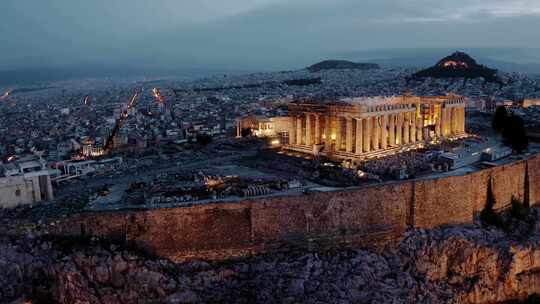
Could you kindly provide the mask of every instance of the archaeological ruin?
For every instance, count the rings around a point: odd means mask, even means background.
[[[444,138],[455,138],[465,134],[465,99],[459,95],[449,94],[444,96],[426,97],[420,97],[409,95],[385,98],[381,97],[358,98],[337,102],[294,102],[289,104],[290,125],[288,135],[288,144],[283,145],[285,149],[317,155],[340,159],[362,159],[390,154],[405,149],[413,149],[422,145],[422,143]]]

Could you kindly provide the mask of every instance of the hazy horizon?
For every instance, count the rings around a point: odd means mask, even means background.
[[[357,52],[378,54],[378,50],[408,50],[413,53],[415,49],[484,49],[529,50],[527,56],[524,51],[502,54],[493,53],[490,58],[519,63],[540,62],[534,49],[540,48],[535,29],[540,26],[540,2],[532,0],[462,0],[433,2],[425,0],[402,1],[396,0],[368,1],[339,0],[330,2],[321,0],[257,0],[251,1],[233,0],[225,2],[206,0],[198,1],[148,0],[134,1],[122,0],[97,0],[84,2],[64,0],[4,0],[0,5],[3,14],[0,32],[5,41],[0,52],[0,70],[43,67],[61,67],[77,65],[134,66],[141,69],[175,67],[210,68],[248,70],[273,70],[301,68],[318,60],[342,57]]]

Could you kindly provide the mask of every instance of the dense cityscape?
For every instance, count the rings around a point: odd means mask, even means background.
[[[55,234],[55,222],[81,212],[201,206],[218,202],[237,202],[250,198],[295,197],[386,184],[393,181],[459,176],[495,167],[506,166],[540,152],[540,145],[536,143],[540,128],[540,86],[533,75],[498,73],[500,82],[491,82],[481,78],[411,78],[418,69],[347,66],[345,62],[326,61],[316,65],[320,69],[241,75],[219,75],[189,81],[149,80],[118,82],[93,79],[50,83],[6,89],[1,106],[2,208],[3,227],[11,235],[33,233]],[[525,146],[514,143],[519,126],[512,126],[511,136],[495,127],[495,117],[499,115],[518,118],[528,139]],[[341,111],[348,112],[347,107],[369,112],[376,110],[381,116],[375,120],[339,118]],[[322,112],[307,114],[314,105]],[[337,110],[337,119],[325,115]],[[396,115],[394,108],[405,112]]]
[[[328,186],[361,184],[365,181],[348,178],[324,178],[328,175],[358,176],[352,169],[363,168],[370,180],[380,181],[384,179],[433,172],[442,165],[438,153],[458,151],[455,143],[449,146],[443,143],[430,147],[421,153],[415,152],[388,156],[385,160],[371,160],[354,167],[322,162],[314,168],[292,169],[276,158],[287,156],[276,154],[252,159],[266,147],[272,148],[271,140],[259,142],[262,136],[240,141],[235,138],[238,119],[249,117],[269,119],[286,115],[288,103],[299,100],[349,100],[372,96],[398,96],[404,94],[414,94],[420,96],[435,96],[449,93],[458,94],[466,99],[467,116],[471,118],[469,128],[476,128],[475,133],[486,137],[466,139],[466,146],[478,146],[480,153],[498,140],[490,140],[490,121],[482,118],[491,115],[498,106],[504,106],[524,119],[530,134],[539,134],[538,118],[540,114],[536,106],[523,107],[523,101],[534,102],[540,95],[540,85],[535,78],[527,75],[500,73],[503,84],[488,82],[482,79],[444,78],[411,79],[414,69],[376,67],[367,69],[325,69],[314,72],[308,70],[242,75],[218,75],[190,81],[152,80],[128,82],[115,82],[99,80],[83,80],[43,84],[6,90],[1,109],[2,118],[0,152],[6,168],[10,165],[38,159],[50,176],[59,199],[80,189],[81,185],[95,184],[94,193],[113,190],[122,192],[142,182],[149,182],[161,174],[173,173],[175,168],[184,172],[183,178],[195,181],[191,176],[204,169],[208,172],[199,178],[204,187],[194,185],[188,186],[210,192],[203,195],[190,193],[170,198],[150,198],[146,201],[190,201],[226,195],[204,186],[204,180],[213,176],[223,178],[220,166],[208,166],[214,163],[231,166],[241,166],[245,172],[229,172],[231,176],[244,176],[243,187],[224,193],[251,193],[247,190],[261,185],[263,193],[277,192],[277,188],[260,179],[259,175],[276,183],[283,182],[301,185],[302,189]],[[261,159],[276,164],[271,170],[259,170]],[[124,182],[120,186],[110,182],[113,178]],[[117,194],[114,201],[122,201],[125,195]],[[99,208],[101,204],[92,204],[92,208]],[[184,191],[186,186],[176,185]],[[473,126],[472,121],[481,121]]]
[[[232,1],[226,5],[204,0],[199,3],[129,3],[125,0],[103,3],[22,3],[6,0],[0,31],[7,40],[0,55],[0,304],[224,303],[454,303],[481,304],[540,303],[540,63],[534,29],[540,7],[534,1],[454,3],[399,3],[394,0],[358,4],[348,0],[332,2]]]

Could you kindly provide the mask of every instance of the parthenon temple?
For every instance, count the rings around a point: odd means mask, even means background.
[[[413,96],[356,98],[345,101],[335,102],[294,102],[289,104],[289,119],[288,142],[283,145],[285,149],[312,154],[320,154],[339,159],[363,159],[397,152],[404,149],[413,149],[433,140],[453,138],[465,135],[465,99],[459,95],[449,94],[444,96],[428,97],[421,97]]]

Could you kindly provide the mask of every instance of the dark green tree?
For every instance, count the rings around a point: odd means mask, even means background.
[[[202,146],[206,146],[212,142],[212,136],[207,134],[197,134],[196,139],[197,143]]]
[[[523,119],[520,116],[511,115],[507,117],[505,125],[502,132],[503,140],[505,144],[509,146],[514,150],[519,153],[527,149],[528,145],[528,139],[525,128]]]
[[[243,128],[241,131],[241,136],[243,137],[247,137],[252,135],[252,130],[249,128]]]
[[[494,195],[492,189],[492,179],[491,176],[488,182],[487,192],[487,196],[485,208],[481,212],[480,217],[483,224],[487,226],[494,226],[502,229],[506,229],[506,224],[505,226],[504,220],[501,215],[497,214],[494,209],[495,203],[496,203]]]
[[[529,216],[530,212],[530,208],[527,207],[524,203],[514,196],[512,196],[511,203],[511,213],[513,217],[520,220],[524,220]]]
[[[506,108],[503,106],[499,106],[498,108],[497,106],[492,122],[492,128],[497,132],[502,132],[506,124],[506,122],[508,115]]]

